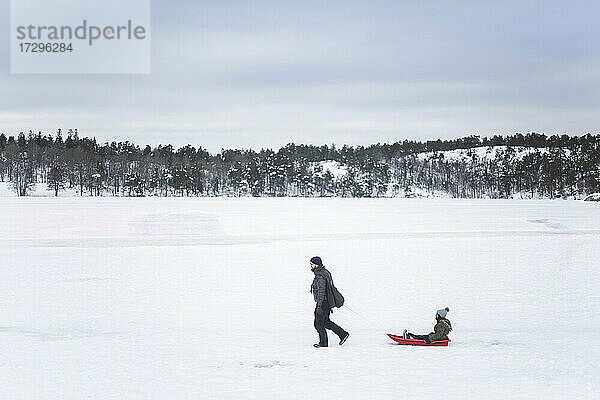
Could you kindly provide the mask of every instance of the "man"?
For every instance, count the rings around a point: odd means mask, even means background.
[[[311,292],[316,303],[316,308],[314,314],[314,326],[319,335],[319,343],[313,345],[315,348],[328,347],[328,338],[326,329],[332,330],[340,339],[339,345],[344,345],[350,334],[329,319],[331,309],[327,295],[328,291],[328,285],[333,285],[333,281],[330,272],[324,267],[320,257],[316,256],[310,259],[310,263],[311,269],[315,275],[314,279],[311,286]]]

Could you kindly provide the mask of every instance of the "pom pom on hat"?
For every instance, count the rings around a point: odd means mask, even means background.
[[[443,309],[437,310],[437,314],[442,318],[446,318],[447,313],[451,310],[447,307],[446,307]]]

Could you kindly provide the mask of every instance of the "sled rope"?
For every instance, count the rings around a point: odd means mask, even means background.
[[[373,319],[368,318],[361,314],[355,311],[351,308],[346,305],[348,304],[344,304],[343,308],[345,308],[365,321],[369,323],[369,325],[373,328],[385,330],[386,328],[372,320]]]
[[[344,307],[353,313],[361,318],[366,321],[373,327],[379,326],[380,325],[371,319],[366,317],[350,308],[345,305],[344,306]]]
[[[366,321],[371,323],[374,321],[372,321],[360,314],[356,312],[346,305],[345,306],[346,310],[347,309],[356,315],[360,317]]]

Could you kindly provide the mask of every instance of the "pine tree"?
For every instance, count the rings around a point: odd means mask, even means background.
[[[65,190],[66,178],[65,163],[57,156],[52,162],[48,175],[47,180],[47,185],[49,189],[54,191],[55,197],[58,197],[59,191]]]

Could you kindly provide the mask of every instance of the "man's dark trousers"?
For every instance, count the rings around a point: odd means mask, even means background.
[[[322,305],[323,314],[319,314],[315,308],[314,314],[315,318],[314,321],[314,326],[319,334],[319,344],[322,346],[328,346],[328,338],[326,330],[327,329],[331,330],[341,339],[347,335],[347,332],[329,319],[330,313],[331,311],[327,301],[324,301]]]

